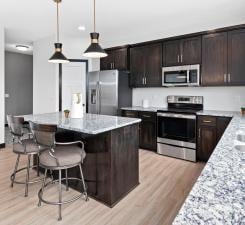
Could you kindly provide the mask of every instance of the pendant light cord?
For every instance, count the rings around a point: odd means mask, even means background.
[[[96,14],[95,0],[94,1],[94,33],[96,29],[96,21],[95,23],[96,19],[95,13]]]
[[[59,3],[57,0],[57,43],[59,43]]]

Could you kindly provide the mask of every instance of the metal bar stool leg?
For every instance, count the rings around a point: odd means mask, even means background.
[[[69,189],[68,182],[68,171],[69,170],[65,169],[66,181],[66,191],[70,190]]]
[[[27,171],[26,177],[25,192],[25,197],[29,196],[28,195],[28,189],[29,179],[29,175],[30,165],[31,155],[28,155]]]
[[[80,172],[82,181],[84,194],[85,196],[85,201],[86,201],[90,200],[88,199],[87,190],[85,183],[83,174],[81,164],[79,164]]]
[[[15,180],[16,172],[18,167],[20,156],[20,154],[18,154],[16,161],[15,168],[13,174],[11,176],[11,186],[12,188]]]
[[[39,198],[38,207],[42,206],[41,205],[41,198],[43,194],[44,188],[46,181],[47,173],[47,169],[45,169],[44,178],[42,184],[42,186]]]
[[[61,170],[59,170],[59,204],[60,202],[59,207],[59,215],[58,219],[59,221],[62,220],[61,209],[62,211],[61,207],[62,207],[61,203],[62,205],[62,192],[61,179],[62,179],[61,174]]]

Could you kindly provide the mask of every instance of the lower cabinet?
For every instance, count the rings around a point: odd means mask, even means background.
[[[227,117],[223,117],[203,116],[198,116],[197,129],[198,129],[197,150],[197,159],[201,161],[208,161],[208,160],[216,146],[223,134],[231,119],[231,118]]]
[[[154,112],[137,111],[127,110],[122,110],[122,116],[129,117],[139,118],[143,120],[142,121],[140,125],[140,134],[139,147],[145,149],[155,151],[157,151],[157,136],[156,119],[157,121],[156,113]]]

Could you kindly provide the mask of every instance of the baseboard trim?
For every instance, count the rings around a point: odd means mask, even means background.
[[[5,146],[5,143],[1,143],[3,144],[0,144],[0,149],[3,148],[5,148],[6,144]]]

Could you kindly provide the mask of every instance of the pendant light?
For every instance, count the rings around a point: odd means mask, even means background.
[[[70,61],[63,55],[62,50],[62,43],[59,42],[59,2],[60,4],[62,0],[52,0],[56,3],[57,7],[57,42],[53,45],[55,45],[55,52],[49,60],[49,62],[54,63],[67,63]]]
[[[90,33],[91,40],[91,44],[90,45],[84,53],[85,58],[86,57],[93,58],[99,58],[106,57],[108,55],[102,48],[99,44],[99,33],[96,32],[95,17],[95,0],[94,1],[94,18],[93,16],[94,24],[93,22],[94,29],[92,33]]]

